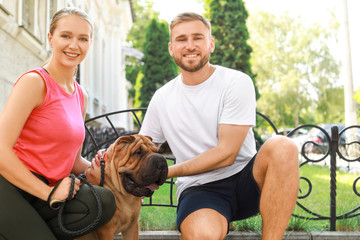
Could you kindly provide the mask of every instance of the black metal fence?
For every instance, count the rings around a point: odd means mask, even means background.
[[[336,231],[336,221],[342,219],[346,219],[360,216],[360,142],[360,125],[354,125],[346,128],[340,124],[335,124],[318,126],[309,124],[298,127],[282,134],[294,139],[299,149],[299,166],[300,168],[306,165],[317,164],[325,165],[329,166],[330,172],[330,194],[329,215],[321,214],[304,206],[300,201],[311,196],[313,188],[312,181],[305,176],[300,177],[301,186],[299,190],[299,194],[297,204],[306,214],[306,216],[293,214],[294,217],[311,220],[330,220],[330,231]],[[86,137],[84,142],[82,155],[88,159],[92,159],[98,150],[106,148],[120,136],[133,134],[137,133],[141,126],[141,120],[146,111],[146,108],[130,109],[108,113],[86,120],[85,124],[86,130]],[[337,193],[337,169],[341,168],[345,170],[350,171],[354,165],[358,168],[357,174],[349,191],[348,195],[355,194],[358,198],[354,208],[346,210],[346,212],[341,214],[336,215],[337,207],[336,197]],[[174,179],[169,179],[159,188],[168,191],[169,197],[165,202],[157,200],[156,193],[145,202],[142,206],[155,206],[176,207],[176,199]],[[280,134],[280,132],[266,115],[257,113],[259,119],[265,122],[272,131],[276,134]],[[176,160],[166,148],[163,153],[167,159],[169,165],[174,164]],[[264,139],[259,138],[257,142],[259,147]],[[311,129],[308,133],[304,132]]]

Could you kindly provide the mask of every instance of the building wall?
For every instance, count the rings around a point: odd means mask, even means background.
[[[0,111],[2,110],[14,83],[21,75],[23,73],[33,68],[42,64],[46,60],[49,55],[45,43],[45,32],[46,24],[36,24],[36,30],[31,32],[25,27],[21,17],[22,16],[18,1],[10,1],[0,0],[0,73]],[[46,13],[38,20],[42,20],[48,14]],[[45,3],[45,0],[39,2],[40,5]],[[43,37],[39,37],[40,35],[44,35]]]
[[[51,16],[58,10],[66,6],[76,6],[86,11],[94,22],[94,33],[92,46],[86,59],[80,66],[80,84],[85,88],[89,95],[87,112],[89,117],[112,111],[128,108],[128,91],[129,84],[125,76],[125,64],[124,49],[127,45],[126,36],[132,24],[132,12],[130,0],[15,0],[11,1],[5,0],[0,0],[0,72],[0,112],[3,108],[15,81],[25,72],[41,65],[51,56],[51,51],[46,38]],[[127,128],[129,123],[125,121],[116,123]]]

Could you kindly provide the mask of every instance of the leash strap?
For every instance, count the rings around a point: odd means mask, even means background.
[[[58,217],[58,222],[60,230],[67,235],[73,238],[74,237],[78,237],[90,232],[93,231],[99,222],[102,214],[102,203],[100,197],[98,193],[93,186],[86,178],[84,174],[80,174],[78,177],[81,181],[88,185],[91,191],[92,192],[97,204],[97,215],[94,221],[87,226],[82,229],[78,230],[74,230],[72,231],[65,228],[63,224],[62,217],[66,203],[66,202],[71,200],[74,190],[75,175],[71,174],[68,176],[72,178],[69,194],[66,200],[67,201],[62,202],[58,201],[52,203],[50,200],[52,195],[62,180],[58,181],[58,182],[54,187],[49,196],[47,201],[51,208],[55,210],[59,209],[57,219]]]
[[[59,180],[57,183],[56,183],[54,187],[50,193],[47,200],[47,203],[52,209],[57,210],[60,208],[62,202],[60,201],[55,200],[51,200],[51,198],[54,193],[59,185],[62,181],[64,179]]]
[[[101,172],[100,186],[103,187],[105,174],[105,165],[107,158],[107,154],[105,154],[104,157],[102,157],[100,158]]]
[[[68,197],[65,201],[50,200],[53,194],[63,179],[62,179],[56,183],[53,189],[50,193],[48,197],[47,202],[53,210],[58,210],[58,222],[60,230],[69,236],[73,237],[77,237],[83,235],[92,231],[96,227],[100,220],[102,213],[102,205],[100,197],[93,186],[86,178],[85,174],[79,174],[78,179],[88,185],[94,196],[97,203],[98,211],[97,216],[93,222],[87,226],[82,229],[78,230],[71,231],[65,228],[63,224],[62,217],[66,202],[71,200],[74,190],[75,175],[71,174],[68,176],[72,179]],[[107,160],[107,153],[104,156],[100,158],[101,172],[100,186],[103,187],[105,175],[105,164]]]

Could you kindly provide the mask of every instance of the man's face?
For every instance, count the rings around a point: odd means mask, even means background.
[[[210,34],[207,28],[204,23],[199,20],[194,20],[187,22],[179,23],[172,28],[171,37],[171,41],[169,44],[169,51],[175,62],[182,70],[190,72],[195,72],[203,68],[209,61],[210,55],[214,50],[214,39],[210,38]]]

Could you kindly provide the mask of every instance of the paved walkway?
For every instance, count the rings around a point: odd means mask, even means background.
[[[287,232],[283,238],[283,240],[343,240],[360,240],[360,232]],[[139,240],[178,240],[180,235],[178,231],[141,231],[140,233]],[[260,232],[247,232],[231,231],[225,239],[228,240],[261,240]],[[122,239],[120,234],[114,240],[118,240]]]

